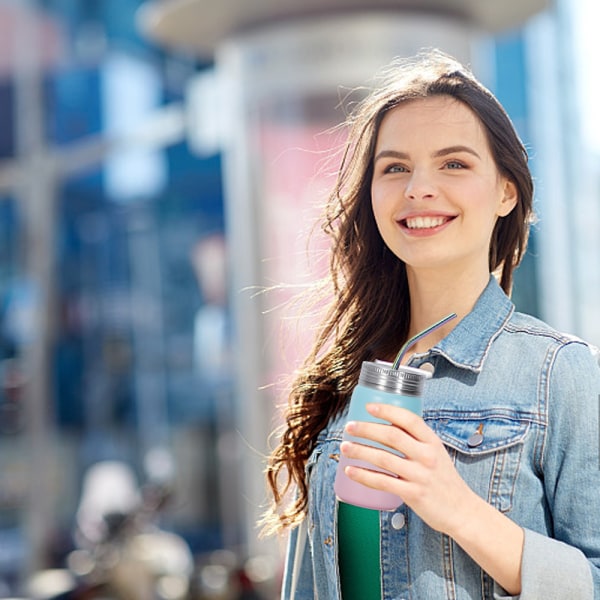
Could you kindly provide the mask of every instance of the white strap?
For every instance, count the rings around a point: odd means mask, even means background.
[[[290,593],[290,600],[295,600],[301,566],[308,534],[306,522],[307,518],[305,517],[298,527],[292,571]]]

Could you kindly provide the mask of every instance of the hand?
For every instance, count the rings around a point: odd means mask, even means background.
[[[476,496],[460,476],[440,439],[421,417],[405,409],[384,404],[371,404],[366,407],[370,414],[391,424],[385,424],[353,421],[347,424],[346,431],[353,436],[375,441],[402,453],[404,457],[381,449],[354,442],[342,442],[341,451],[346,457],[362,460],[390,472],[394,476],[354,466],[345,468],[348,477],[366,486],[398,495],[417,514],[432,528],[452,536],[463,521],[469,517],[469,506]]]
[[[366,407],[370,414],[391,424],[359,422],[347,423],[346,430],[353,436],[375,441],[402,453],[404,458],[388,451],[354,442],[343,442],[341,448],[344,456],[365,461],[388,471],[391,475],[353,466],[346,467],[346,474],[352,479],[366,486],[396,494],[432,528],[450,536],[494,579],[512,596],[521,593],[521,565],[524,535],[523,529],[472,491],[460,476],[440,439],[421,418],[408,410],[384,404],[371,404]],[[480,534],[486,530],[486,537]]]

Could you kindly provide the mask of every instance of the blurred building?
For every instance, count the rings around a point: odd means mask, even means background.
[[[224,546],[217,461],[217,441],[222,429],[230,431],[232,393],[228,377],[210,378],[194,361],[196,315],[207,303],[208,292],[196,274],[194,249],[205,239],[224,235],[220,156],[200,158],[191,153],[185,140],[181,105],[187,79],[207,66],[197,58],[167,56],[140,38],[134,23],[139,1],[93,2],[52,1],[0,2],[0,375],[0,595],[5,596],[1,582],[58,562],[72,543],[70,535],[84,470],[99,459],[121,459],[133,467],[142,483],[153,477],[173,477],[176,495],[164,518],[169,527],[184,534],[196,553]],[[235,528],[235,514],[226,520]],[[237,544],[230,533],[226,544]]]

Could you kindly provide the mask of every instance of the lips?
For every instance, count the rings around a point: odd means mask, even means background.
[[[412,231],[421,230],[434,229],[441,226],[454,219],[456,217],[450,216],[437,215],[435,216],[415,216],[406,218],[399,221],[403,227]]]

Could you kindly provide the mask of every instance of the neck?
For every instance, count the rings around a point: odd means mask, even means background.
[[[410,338],[451,313],[456,313],[457,318],[453,319],[420,340],[412,348],[408,354],[425,352],[449,334],[462,318],[470,312],[489,280],[489,273],[487,269],[476,273],[459,275],[446,273],[441,276],[439,272],[434,273],[418,272],[408,269],[407,271],[410,294],[411,310],[411,318],[409,332]]]

